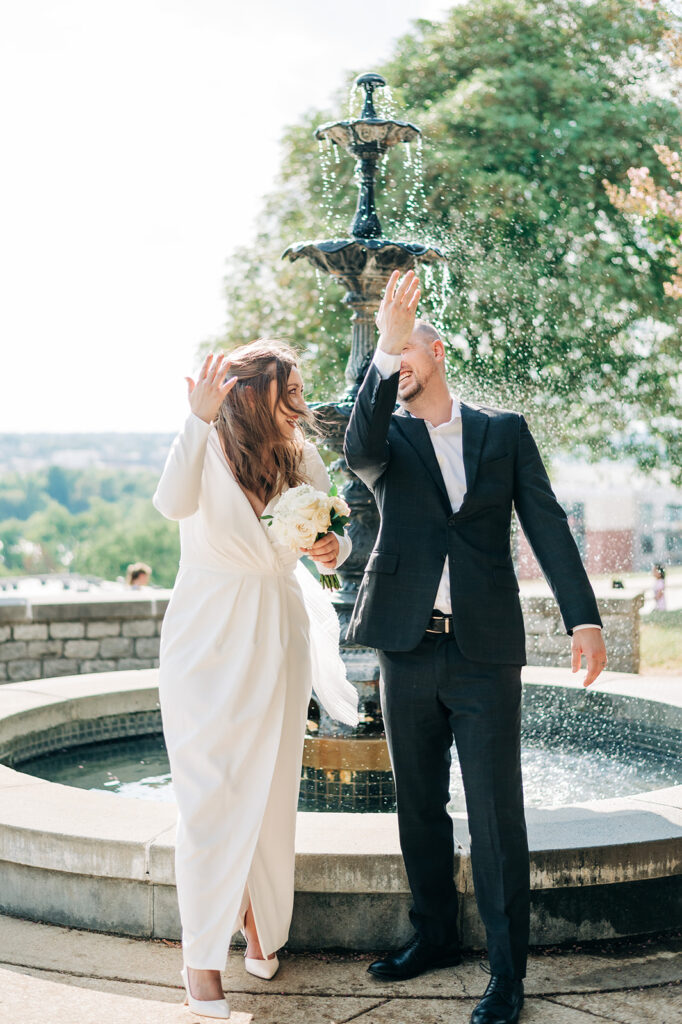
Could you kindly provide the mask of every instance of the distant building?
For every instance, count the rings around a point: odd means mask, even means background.
[[[554,462],[552,469],[552,484],[558,499],[566,511],[575,539],[588,572],[592,575],[650,570],[655,562],[670,566],[682,564],[682,488],[674,487],[664,473],[644,476],[631,465],[606,461],[594,464],[562,459]],[[520,578],[536,578],[542,575],[522,531],[517,530],[515,556]]]

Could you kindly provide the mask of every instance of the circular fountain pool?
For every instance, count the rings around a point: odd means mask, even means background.
[[[536,943],[592,939],[679,927],[682,916],[682,787],[675,758],[682,733],[682,697],[678,681],[611,673],[587,694],[567,669],[527,668],[524,673],[527,726],[526,777],[547,775],[549,766],[557,757],[572,788],[563,796],[552,779],[539,805],[527,807],[532,883],[531,940]],[[40,779],[23,770],[28,758],[89,744],[152,734],[160,728],[155,670],[66,677],[0,686],[0,888],[3,911],[23,917],[124,934],[178,938],[179,928],[174,872],[175,804],[158,799],[123,799],[111,792],[87,790]],[[374,950],[388,947],[409,938],[409,897],[394,813],[299,813],[296,854],[296,897],[290,948],[336,947]],[[462,900],[461,940],[471,947],[485,944],[473,897],[466,814],[451,810],[456,843],[454,878]],[[576,783],[588,775],[591,757],[613,756],[612,742],[619,737],[618,759],[628,738],[629,760],[615,764],[619,796],[578,798]],[[641,773],[638,780],[622,778],[634,754]],[[324,772],[320,743],[308,762]],[[582,752],[572,751],[568,737],[581,738]],[[383,766],[370,739],[364,741],[379,767]],[[138,766],[144,775],[157,777],[157,767]]]

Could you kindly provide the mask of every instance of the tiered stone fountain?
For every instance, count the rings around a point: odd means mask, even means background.
[[[344,148],[357,159],[359,187],[357,206],[347,239],[302,242],[288,247],[282,257],[294,261],[304,257],[316,268],[340,280],[347,289],[344,301],[352,308],[350,357],[345,372],[347,387],[339,401],[316,407],[328,429],[327,445],[340,456],[334,467],[349,478],[342,491],[352,510],[350,529],[354,550],[340,573],[342,587],[335,600],[343,630],[347,626],[365,566],[378,531],[378,515],[372,495],[361,481],[348,470],[342,455],[343,437],[357,390],[362,382],[376,344],[375,315],[388,278],[394,270],[408,271],[420,263],[431,263],[445,259],[439,250],[414,241],[395,241],[384,237],[375,204],[375,181],[378,163],[396,144],[413,142],[422,133],[411,123],[378,116],[373,103],[373,92],[387,84],[376,72],[359,76],[355,84],[365,90],[364,106],[360,118],[324,124],[316,130],[316,138]],[[363,717],[358,730],[336,726],[322,714],[317,737],[307,742],[302,784],[303,799],[308,795],[312,804],[326,793],[329,805],[339,801],[338,809],[378,809],[393,800],[393,785],[379,707],[378,668],[374,652],[343,644],[342,651],[350,677],[360,690]]]

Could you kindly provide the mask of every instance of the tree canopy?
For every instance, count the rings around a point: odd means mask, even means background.
[[[628,167],[648,165],[656,182],[664,172],[652,147],[673,144],[682,133],[682,113],[666,92],[665,20],[631,0],[472,0],[454,8],[440,24],[418,20],[381,71],[393,90],[388,103],[376,95],[377,108],[416,123],[424,133],[424,151],[390,152],[381,169],[376,199],[385,237],[436,243],[448,254],[448,275],[426,273],[422,311],[444,332],[453,384],[462,396],[525,410],[546,445],[561,449],[585,443],[593,455],[635,453],[641,465],[682,465],[680,344],[681,306],[663,291],[670,271],[628,217],[611,205],[602,182],[625,182]],[[294,241],[346,236],[356,200],[353,159],[344,152],[319,152],[312,132],[318,124],[345,115],[342,91],[335,109],[313,110],[285,132],[277,186],[265,202],[254,243],[232,254],[226,284],[228,322],[224,342],[229,346],[261,336],[284,337],[302,350],[303,368],[314,397],[328,399],[341,389],[351,330],[339,285],[320,280],[306,264],[281,262],[281,252]]]
[[[179,541],[177,525],[162,518],[151,505],[151,497],[158,478],[156,473],[145,471],[115,471],[72,470],[53,465],[47,469],[23,475],[11,473],[0,479],[0,576],[71,571],[113,580],[124,575],[128,563],[143,560],[152,566],[154,584],[169,587],[173,585],[179,560]]]

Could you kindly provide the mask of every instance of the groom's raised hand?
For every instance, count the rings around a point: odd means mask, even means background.
[[[417,307],[421,293],[419,280],[413,270],[409,270],[401,280],[399,271],[394,271],[388,281],[376,318],[376,322],[380,333],[379,346],[382,350],[393,355],[400,355],[414,331]]]

